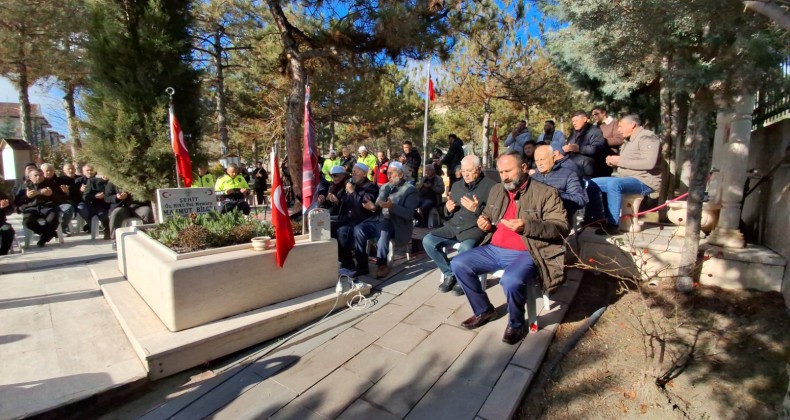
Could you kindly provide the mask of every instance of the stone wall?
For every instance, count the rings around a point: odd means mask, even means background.
[[[753,132],[749,152],[749,168],[757,168],[760,175],[766,175],[776,164],[785,159],[785,163],[780,166],[774,174],[746,199],[742,217],[746,225],[744,232],[748,242],[761,244],[770,248],[790,261],[790,190],[790,162],[784,158],[790,151],[790,118],[779,122]],[[785,269],[783,291],[786,301],[790,306],[790,269]],[[758,181],[753,178],[752,187]]]

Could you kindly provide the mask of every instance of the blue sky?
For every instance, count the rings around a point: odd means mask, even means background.
[[[53,86],[38,85],[29,89],[30,101],[33,104],[39,104],[42,108],[42,112],[52,126],[54,130],[65,136],[68,136],[66,117],[62,104],[63,92]],[[0,102],[5,102],[18,103],[19,93],[8,79],[0,76]]]

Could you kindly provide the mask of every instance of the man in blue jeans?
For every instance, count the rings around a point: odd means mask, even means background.
[[[630,114],[622,118],[618,123],[618,129],[624,138],[624,142],[620,149],[620,155],[606,156],[606,165],[617,169],[615,176],[594,178],[588,182],[587,191],[589,200],[585,210],[585,224],[594,222],[605,218],[606,222],[600,229],[596,230],[596,234],[616,234],[618,231],[622,194],[640,194],[645,195],[660,189],[662,165],[659,158],[660,150],[660,141],[656,134],[642,127],[638,115]]]
[[[446,293],[452,290],[453,294],[459,296],[464,294],[462,287],[457,283],[450,267],[450,263],[444,249],[460,242],[459,254],[471,249],[481,241],[485,234],[477,226],[477,219],[483,211],[491,188],[496,184],[482,174],[482,168],[479,156],[469,155],[462,159],[461,164],[462,179],[451,186],[450,192],[446,205],[442,207],[441,214],[447,221],[443,227],[433,230],[423,238],[423,247],[426,253],[436,264],[442,274],[442,283],[439,287],[439,292]]]
[[[462,323],[463,328],[475,329],[496,318],[496,312],[478,279],[478,275],[504,269],[504,273],[500,280],[506,296],[509,319],[502,341],[509,344],[515,344],[522,340],[527,333],[525,318],[525,308],[528,288],[534,282],[540,280],[544,293],[550,293],[564,281],[564,239],[569,230],[566,212],[557,190],[539,182],[530,180],[521,152],[509,151],[497,159],[497,166],[502,182],[492,187],[485,209],[477,220],[477,226],[486,233],[481,246],[460,254],[451,262],[452,271],[465,293],[474,314]]]

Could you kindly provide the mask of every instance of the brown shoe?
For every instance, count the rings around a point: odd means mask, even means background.
[[[388,276],[390,272],[390,268],[388,266],[384,265],[385,266],[378,266],[378,267],[376,271],[376,278],[382,279]]]
[[[495,319],[497,314],[495,308],[491,308],[479,315],[475,315],[462,322],[462,327],[469,329],[475,329]]]
[[[508,326],[504,334],[502,341],[508,344],[512,345],[518,343],[523,340],[527,333],[524,327],[515,328]]]

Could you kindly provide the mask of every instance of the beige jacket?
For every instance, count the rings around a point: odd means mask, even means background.
[[[656,134],[649,130],[639,127],[632,134],[630,138],[626,139],[620,149],[620,158],[617,170],[617,176],[622,177],[632,177],[637,179],[655,191],[659,191],[661,186],[661,179],[662,167],[660,159],[660,141]]]

